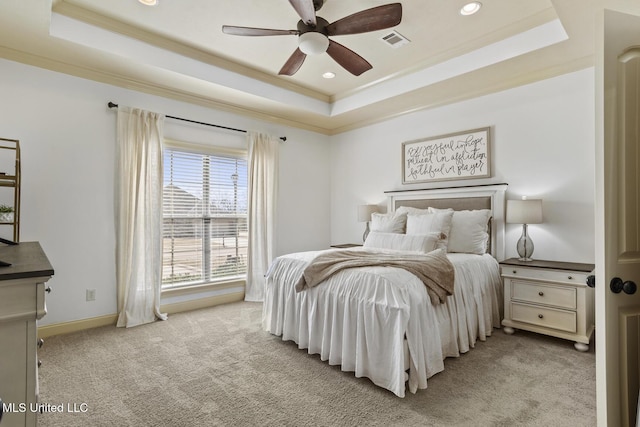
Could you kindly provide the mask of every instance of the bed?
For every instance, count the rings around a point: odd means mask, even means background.
[[[412,393],[427,387],[427,379],[444,369],[444,360],[448,357],[456,357],[472,349],[478,340],[483,341],[491,335],[493,328],[499,328],[503,309],[502,288],[497,261],[504,258],[504,199],[507,184],[423,190],[387,192],[387,214],[379,218],[378,224],[406,215],[403,232],[389,233],[384,228],[376,228],[372,217],[372,230],[363,247],[344,250],[331,249],[290,254],[278,257],[267,271],[262,323],[266,331],[296,343],[310,354],[319,354],[322,360],[361,377],[369,378],[373,383],[403,398],[407,389]],[[417,276],[402,268],[375,265],[340,270],[316,286],[300,290],[301,278],[311,262],[332,251],[352,251],[393,253],[393,257],[415,252],[416,240],[426,254],[444,254],[455,272],[452,294],[437,302]],[[459,247],[468,244],[463,240],[467,217],[480,213],[486,216],[484,245],[481,250],[474,246],[475,253],[466,253]],[[431,228],[437,218],[448,217],[450,211],[453,220],[446,236],[439,228],[436,232],[424,233],[415,225],[429,218]],[[400,246],[386,247],[390,239],[404,242]]]

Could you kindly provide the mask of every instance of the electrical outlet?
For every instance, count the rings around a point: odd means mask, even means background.
[[[95,289],[86,289],[86,301],[95,301],[96,291]]]

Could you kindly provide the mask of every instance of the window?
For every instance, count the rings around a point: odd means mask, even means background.
[[[163,267],[162,282],[163,288],[207,283],[238,278],[246,275],[248,231],[247,226],[247,161],[245,152],[217,151],[204,152],[208,147],[196,148],[178,145],[164,148],[163,217]]]

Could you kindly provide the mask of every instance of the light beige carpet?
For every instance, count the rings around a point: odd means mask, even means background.
[[[39,416],[40,426],[336,426],[595,426],[595,356],[593,350],[583,354],[575,350],[571,342],[524,332],[509,336],[497,329],[486,342],[480,342],[466,355],[445,361],[445,370],[428,380],[428,388],[403,399],[324,362],[294,345],[261,330],[261,304],[243,302],[173,315],[166,321],[129,329],[106,327],[49,338],[38,354],[43,363],[40,372],[40,402],[53,405],[70,404],[87,412],[46,413]]]

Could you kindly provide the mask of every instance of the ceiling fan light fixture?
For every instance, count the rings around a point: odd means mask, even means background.
[[[300,35],[299,38],[299,49],[304,53],[308,55],[320,54],[326,52],[329,45],[329,40],[324,34],[317,32],[311,31]]]
[[[137,0],[142,4],[148,6],[155,6],[158,4],[158,0]]]
[[[326,72],[322,74],[322,77],[326,79],[331,79],[335,78],[336,74],[332,72]]]
[[[301,67],[307,56],[326,53],[339,65],[354,76],[358,76],[374,67],[367,60],[345,46],[329,38],[329,37],[372,32],[397,26],[402,21],[402,4],[398,2],[370,8],[352,14],[330,23],[325,19],[314,14],[326,0],[288,0],[301,19],[297,25],[297,30],[279,30],[275,29],[222,25],[222,32],[229,35],[254,36],[292,35],[298,36],[298,46],[286,61],[277,75],[293,76]]]
[[[460,9],[460,14],[464,16],[467,16],[472,15],[478,12],[482,6],[482,3],[477,1],[473,1],[466,4]]]

